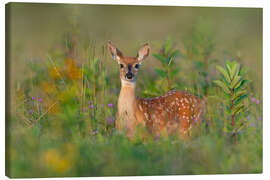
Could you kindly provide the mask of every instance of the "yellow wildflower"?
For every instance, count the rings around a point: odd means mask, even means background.
[[[74,80],[81,79],[81,71],[77,66],[74,60],[70,58],[66,58],[65,61],[66,73],[69,79]]]
[[[69,170],[72,166],[71,160],[66,157],[62,155],[55,149],[50,149],[43,155],[46,165],[48,168],[59,173],[63,173]]]
[[[43,91],[48,94],[56,93],[56,89],[53,83],[46,82],[42,82],[41,85]]]
[[[54,79],[60,79],[61,75],[60,73],[60,69],[59,68],[55,66],[52,66],[48,68],[49,72],[49,75]]]

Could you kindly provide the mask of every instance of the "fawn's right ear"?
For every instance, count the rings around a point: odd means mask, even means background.
[[[118,60],[119,61],[123,56],[120,50],[119,50],[113,45],[111,41],[108,41],[108,48],[111,54],[113,59],[116,60]]]

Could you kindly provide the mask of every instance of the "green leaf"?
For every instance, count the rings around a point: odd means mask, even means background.
[[[170,74],[170,75],[172,78],[176,76],[180,70],[181,69],[177,69],[173,70]]]
[[[166,55],[167,55],[172,48],[173,44],[172,39],[170,38],[168,38],[165,43],[164,47],[164,51]]]
[[[246,90],[241,90],[243,91],[239,91],[233,95],[232,100],[234,101],[241,96],[242,96],[246,94]]]
[[[169,67],[172,62],[173,58],[170,58],[168,64]]]
[[[231,66],[232,66],[231,62],[227,61],[226,64],[226,69],[230,78],[231,79],[232,79],[231,74],[232,76],[232,70]]]
[[[157,68],[154,69],[154,70],[159,76],[163,77],[163,78],[167,76],[167,72],[161,69]]]
[[[158,59],[161,63],[165,63],[166,61],[166,60],[162,55],[158,54],[153,54],[154,57]]]
[[[235,87],[235,92],[236,92],[242,88],[245,87],[243,86],[249,82],[249,80],[244,80],[246,79],[242,80],[240,84],[236,84],[238,85]]]
[[[222,88],[222,89],[225,93],[230,94],[230,90],[229,89],[223,82],[219,80],[216,80],[212,82],[216,83],[215,84]]]
[[[233,79],[238,75],[240,67],[239,64],[237,64],[234,62],[232,69],[231,79]]]
[[[245,74],[246,74],[247,70],[247,69],[242,67],[239,71],[239,75],[242,76]]]
[[[237,105],[241,102],[243,102],[241,101],[247,97],[249,96],[246,94],[239,96],[238,98],[234,100],[234,104]]]
[[[239,86],[241,82],[241,77],[239,76],[235,76],[232,81],[230,87],[232,89],[237,88],[237,86]]]
[[[170,58],[175,58],[180,54],[179,50],[175,50],[171,53]]]
[[[228,74],[225,69],[220,66],[217,65],[216,68],[223,76],[228,83],[232,82],[231,81],[231,80]]]
[[[244,106],[244,104],[239,104],[233,108],[232,113],[234,115],[238,114],[239,113],[243,110]]]
[[[234,89],[238,88],[241,84],[241,82],[243,80],[238,81],[233,87]]]

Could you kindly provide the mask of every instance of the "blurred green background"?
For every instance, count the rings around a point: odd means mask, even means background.
[[[8,59],[10,95],[8,103],[7,132],[6,172],[9,177],[93,176],[130,175],[202,174],[227,173],[262,173],[262,8],[226,8],[138,6],[54,4],[9,3],[6,7],[8,30]],[[125,136],[117,132],[114,127],[116,106],[120,85],[117,63],[112,60],[106,48],[107,40],[112,40],[125,55],[135,56],[140,46],[149,41],[151,48],[151,54],[144,63],[138,78],[137,87],[137,94],[143,97],[158,96],[172,88],[189,91],[194,94],[205,97],[209,100],[206,120],[187,142],[170,137],[156,141],[152,139],[145,141],[139,138],[134,142],[128,141]],[[211,82],[220,78],[215,65],[225,66],[225,61],[235,61],[247,70],[246,79],[250,80],[247,87],[248,97],[245,101],[248,110],[238,121],[246,125],[237,132],[237,143],[232,142],[230,133],[225,127],[230,118],[224,104],[225,97],[220,89]],[[167,55],[162,53],[163,48],[177,52],[172,69],[173,74],[164,74],[168,67],[160,62],[155,54]]]

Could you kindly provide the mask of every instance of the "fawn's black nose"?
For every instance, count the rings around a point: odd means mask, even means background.
[[[132,79],[133,78],[133,74],[130,72],[129,71],[126,75],[127,80],[128,79]]]

